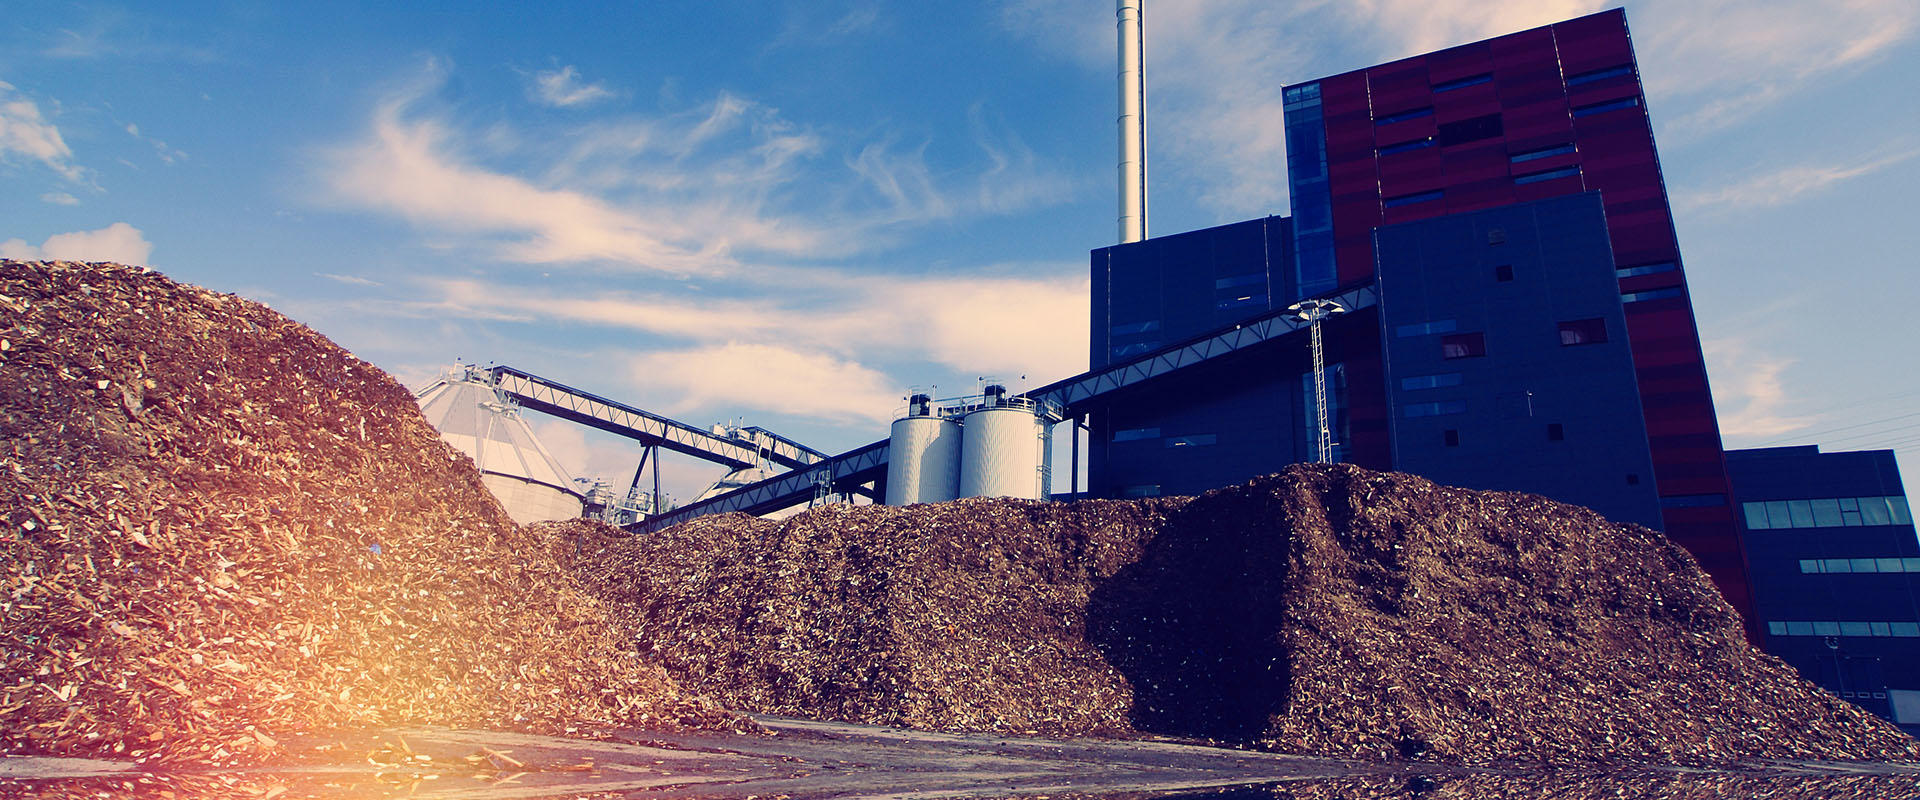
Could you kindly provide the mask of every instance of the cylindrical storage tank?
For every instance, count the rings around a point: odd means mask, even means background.
[[[962,436],[959,423],[929,414],[923,404],[916,406],[921,411],[899,419],[893,423],[889,440],[886,505],[898,505],[948,501],[958,497]]]
[[[960,465],[959,497],[1011,497],[1027,499],[1044,499],[1050,427],[1030,408],[1013,405],[989,405],[964,416],[962,420],[963,442]]]

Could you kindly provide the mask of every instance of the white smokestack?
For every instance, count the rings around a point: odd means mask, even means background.
[[[1120,56],[1119,77],[1119,206],[1118,227],[1121,244],[1146,239],[1146,174],[1143,65],[1143,0],[1118,0],[1117,21]]]

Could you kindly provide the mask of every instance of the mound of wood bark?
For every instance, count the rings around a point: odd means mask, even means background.
[[[98,264],[0,261],[0,633],[0,752],[70,753],[226,763],[274,754],[288,734],[328,727],[406,723],[509,726],[564,732],[594,726],[734,725],[738,719],[686,693],[609,626],[605,608],[546,557],[546,549],[511,522],[483,486],[470,460],[442,444],[404,387],[311,330],[255,303],[179,284],[144,269]]]
[[[1432,758],[1463,762],[1723,761],[1750,758],[1914,759],[1920,751],[1899,729],[1818,689],[1746,642],[1739,619],[1688,554],[1658,533],[1534,496],[1444,488],[1421,478],[1343,466],[1297,465],[1281,473],[1193,498],[1055,503],[983,498],[905,507],[825,506],[780,522],[737,516],[710,517],[648,536],[628,536],[584,522],[547,526],[563,561],[616,611],[641,648],[684,683],[743,710],[930,728],[1081,733],[1139,732],[1202,737],[1294,752],[1371,759]]]

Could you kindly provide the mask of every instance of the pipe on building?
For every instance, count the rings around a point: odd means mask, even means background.
[[[1117,22],[1120,60],[1119,69],[1119,208],[1118,225],[1120,243],[1139,242],[1146,238],[1146,172],[1143,63],[1143,0],[1117,0]]]

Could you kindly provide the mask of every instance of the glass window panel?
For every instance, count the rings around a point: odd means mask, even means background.
[[[1843,621],[1839,623],[1841,635],[1853,637],[1866,637],[1871,635],[1871,629],[1869,624],[1864,621]]]
[[[1478,332],[1444,335],[1441,339],[1441,358],[1446,359],[1454,359],[1486,356],[1484,333]]]
[[[1840,511],[1837,499],[1829,498],[1827,499],[1816,499],[1810,502],[1816,527],[1841,527]]]
[[[1787,626],[1785,622],[1779,621],[1768,621],[1769,634],[1774,635],[1778,635],[1783,636],[1787,634]]]
[[[1161,435],[1160,429],[1156,427],[1145,428],[1125,429],[1115,431],[1112,436],[1112,441],[1119,442],[1132,441],[1157,438]]]
[[[1803,573],[1822,573],[1821,561],[1817,559],[1799,560],[1800,571]]]
[[[1801,621],[1790,621],[1786,623],[1789,635],[1802,636],[1808,636],[1813,635],[1813,627],[1811,622]]]
[[[1892,515],[1885,497],[1862,497],[1858,499],[1862,512],[1863,521],[1865,525],[1887,525],[1892,524]]]
[[[1858,512],[1860,508],[1859,503],[1857,498],[1837,498],[1837,502],[1842,512],[1851,511]]]
[[[1548,171],[1519,176],[1514,178],[1514,184],[1521,185],[1579,175],[1579,167],[1566,167]]]
[[[1838,622],[1834,621],[1812,621],[1814,635],[1825,636],[1835,636],[1840,635],[1840,627]]]
[[[1870,622],[1872,635],[1878,637],[1889,637],[1891,633],[1889,622]]]
[[[1513,163],[1520,163],[1574,152],[1575,148],[1573,144],[1563,144],[1545,148],[1533,150],[1511,155],[1509,160]]]
[[[1660,262],[1656,263],[1630,266],[1616,268],[1617,277],[1623,278],[1672,271],[1678,268],[1674,262]]]
[[[1161,487],[1158,485],[1136,485],[1123,488],[1122,493],[1123,497],[1156,497],[1161,495]]]
[[[1856,573],[1871,573],[1878,572],[1877,564],[1875,559],[1865,558],[1850,559],[1852,571]]]
[[[1810,501],[1802,500],[1792,500],[1787,502],[1792,527],[1801,528],[1814,527]]]
[[[1841,512],[1842,525],[1851,527],[1862,525],[1862,514],[1857,510],[1848,511],[1843,508]]]
[[[1824,559],[1824,571],[1830,573],[1849,573],[1852,572],[1849,559]]]
[[[1636,292],[1622,293],[1622,303],[1631,303],[1677,297],[1681,296],[1684,292],[1681,288],[1673,287]]]
[[[1903,571],[1913,573],[1920,573],[1920,558],[1902,558],[1903,567]]]
[[[1902,496],[1895,496],[1887,498],[1892,513],[1892,520],[1893,524],[1905,525],[1913,522],[1906,497]]]
[[[1787,503],[1783,501],[1767,501],[1766,506],[1771,528],[1788,528],[1793,527],[1787,509]]]
[[[1920,637],[1920,623],[1914,622],[1891,622],[1890,626],[1893,636],[1898,637]]]
[[[1875,560],[1879,572],[1889,572],[1896,573],[1905,571],[1901,558],[1879,558]]]
[[[1769,528],[1764,504],[1757,502],[1747,502],[1742,504],[1747,526],[1750,530],[1764,530]]]

